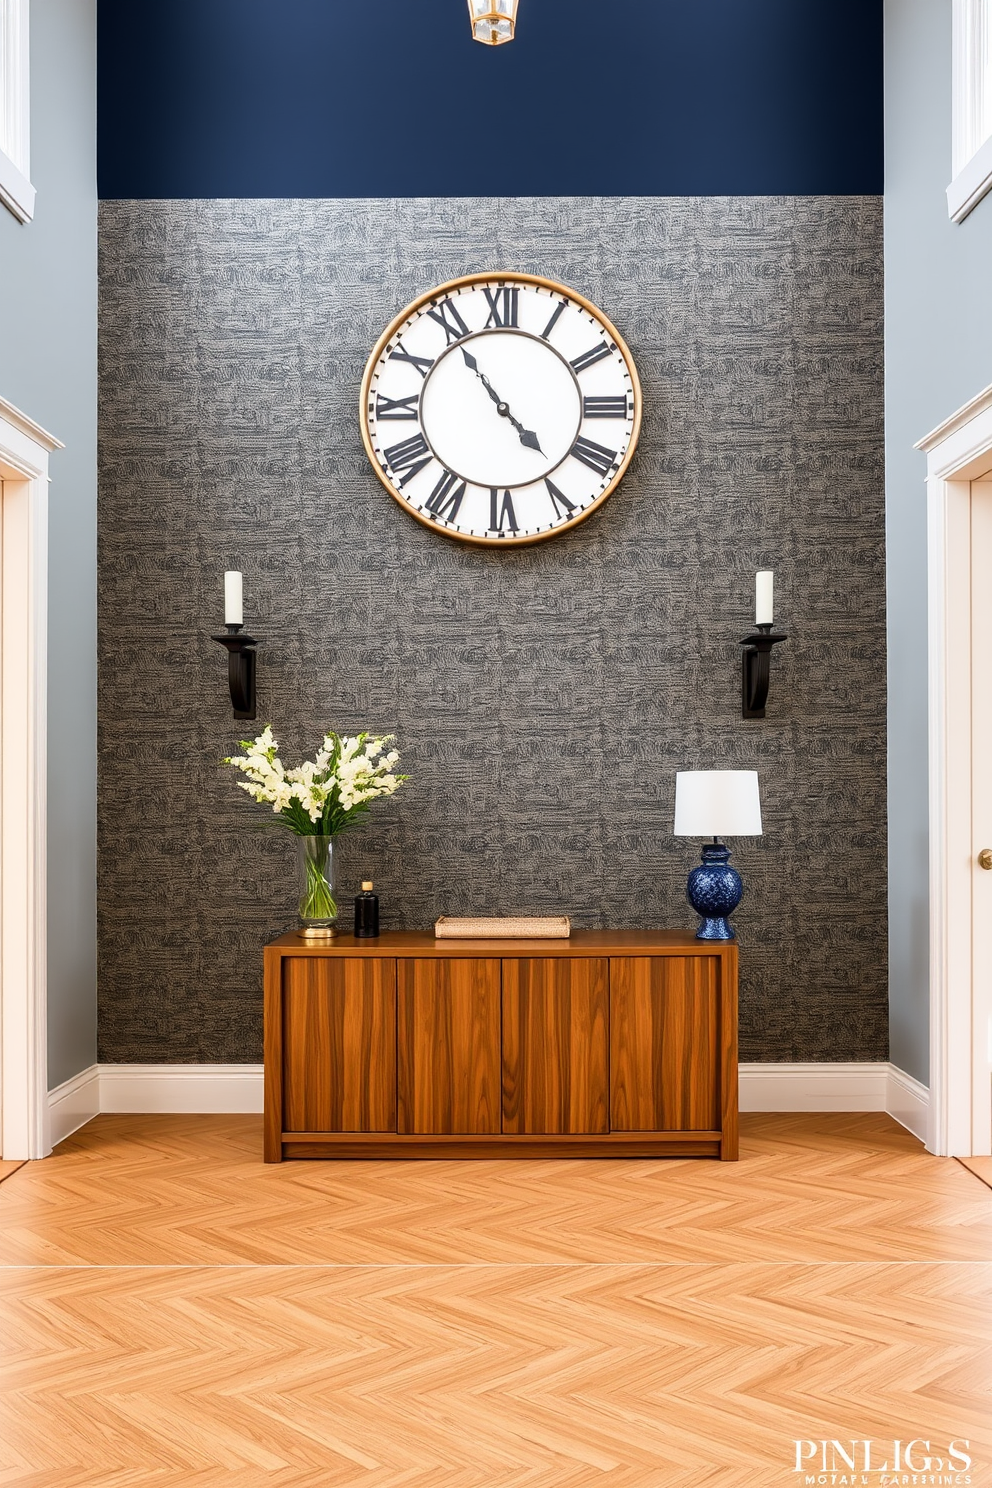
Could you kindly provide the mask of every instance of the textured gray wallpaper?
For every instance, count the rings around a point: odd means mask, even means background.
[[[388,927],[427,927],[438,913],[568,911],[579,926],[694,925],[683,889],[699,845],[670,835],[675,771],[681,767],[757,767],[767,831],[735,846],[746,889],[740,910],[742,1059],[867,1060],[886,1058],[885,708],[882,391],[882,212],[880,198],[819,198],[104,202],[101,208],[100,741],[100,1058],[105,1061],[257,1061],[261,1054],[261,944],[294,919],[292,843],[216,763],[239,736],[226,693],[226,657],[208,636],[221,622],[222,570],[244,569],[247,625],[259,639],[259,725],[270,719],[289,756],[310,752],[325,726],[394,730],[413,781],[352,837],[342,839],[346,890],[373,875]],[[357,391],[367,353],[387,321],[418,293],[459,273],[498,267],[545,273],[592,297],[632,347],[644,388],[645,427],[627,480],[598,514],[572,533],[519,552],[469,549],[420,527],[386,494],[367,465],[358,430]],[[791,637],[775,654],[768,719],[740,719],[740,638],[753,620],[753,573],[776,569],[778,621]]]

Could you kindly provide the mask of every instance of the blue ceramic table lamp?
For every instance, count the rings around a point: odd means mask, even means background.
[[[736,938],[736,933],[728,918],[741,899],[743,885],[739,874],[729,863],[729,849],[718,839],[722,836],[761,835],[762,829],[757,772],[751,771],[677,771],[674,832],[677,836],[712,837],[713,841],[702,846],[702,863],[689,874],[686,898],[702,919],[696,937],[707,940],[727,940]]]

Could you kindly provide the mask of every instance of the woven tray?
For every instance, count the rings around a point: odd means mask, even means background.
[[[470,939],[506,939],[515,938],[538,939],[561,939],[570,937],[570,921],[568,916],[540,917],[509,917],[503,918],[489,917],[463,918],[443,916],[435,922],[435,938]]]

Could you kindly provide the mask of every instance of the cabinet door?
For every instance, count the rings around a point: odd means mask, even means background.
[[[604,959],[545,958],[503,960],[502,1037],[503,1133],[602,1133],[609,1130],[608,1045],[609,1033],[608,962]]]
[[[398,961],[397,1072],[399,1133],[492,1134],[500,1132],[500,963],[498,959],[431,959]]]
[[[283,962],[283,1111],[284,1131],[396,1131],[396,963],[392,959],[327,957],[287,957]]]
[[[719,958],[704,955],[610,959],[611,1075],[611,1129],[615,1131],[670,1131],[717,1130],[720,1126],[720,1100],[718,1014]]]

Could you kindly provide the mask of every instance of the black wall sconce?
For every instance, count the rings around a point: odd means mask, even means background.
[[[746,648],[742,654],[742,718],[765,718],[765,707],[769,688],[771,651],[774,645],[787,639],[787,634],[772,632],[773,610],[773,571],[761,571],[756,574],[756,626],[754,632],[744,637],[741,644]]]
[[[242,574],[238,571],[226,571],[225,576],[225,634],[217,634],[210,637],[227,649],[229,657],[229,688],[235,718],[256,719],[256,697],[255,680],[257,640],[243,631],[243,597]]]

